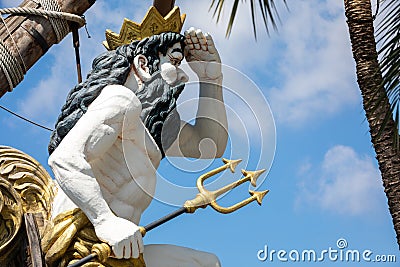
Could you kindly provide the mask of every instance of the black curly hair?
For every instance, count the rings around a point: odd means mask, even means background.
[[[106,52],[95,58],[92,64],[92,69],[88,75],[86,80],[76,86],[69,92],[66,102],[62,108],[49,142],[48,149],[49,155],[53,152],[67,134],[87,110],[89,105],[98,97],[104,87],[108,85],[116,84],[120,85],[125,84],[129,73],[131,65],[135,56],[141,54],[147,57],[150,74],[156,73],[159,69],[159,52],[165,56],[169,47],[178,42],[184,47],[184,36],[180,34],[171,32],[151,36],[140,41],[135,41],[127,45],[120,46],[115,50]]]

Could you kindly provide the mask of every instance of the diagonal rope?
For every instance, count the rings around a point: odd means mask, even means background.
[[[45,126],[41,125],[18,114],[0,105],[0,108],[19,118],[32,124],[42,128],[49,131],[53,131],[53,129],[51,129]]]
[[[50,17],[48,18],[55,32],[57,39],[57,43],[58,43],[70,32],[69,27],[66,20],[64,19],[54,18]],[[50,11],[61,12],[62,12],[61,8],[58,3],[57,1],[51,0],[39,0],[40,5],[46,10]]]
[[[13,91],[12,90],[15,86],[21,82],[24,76],[24,73],[21,66],[18,62],[17,60],[11,53],[7,46],[0,39],[0,66],[4,73],[8,82],[9,86],[9,91]]]
[[[27,69],[27,67],[22,56],[18,47],[16,43],[14,38],[11,33],[8,26],[7,25],[3,17],[1,16],[2,21],[8,33],[8,34],[10,37],[18,53],[22,63],[23,63],[24,69],[24,73],[26,73]]]

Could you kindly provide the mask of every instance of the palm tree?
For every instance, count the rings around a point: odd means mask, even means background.
[[[378,62],[378,55],[374,35],[373,18],[371,8],[370,0],[345,0],[345,9],[352,47],[353,55],[356,62],[357,77],[359,86],[363,99],[363,105],[370,128],[371,140],[375,150],[388,202],[389,207],[397,237],[397,241],[400,246],[400,157],[398,145],[399,134],[398,127],[399,86],[398,55],[396,56],[396,47],[391,49],[392,45],[396,46],[395,41],[397,37],[397,55],[398,53],[399,35],[399,31],[390,33],[392,27],[399,27],[399,13],[393,10],[392,16],[387,17],[386,21],[380,29],[381,36],[387,33],[392,36],[393,40],[388,36],[382,38],[387,38],[383,47],[382,53],[387,53],[380,66]],[[385,6],[400,9],[400,5],[393,0]],[[391,108],[389,100],[392,100],[392,108]],[[385,45],[389,47],[385,51]],[[384,70],[384,78],[381,70]],[[386,22],[391,19],[395,20]]]
[[[397,241],[400,247],[400,150],[399,146],[400,104],[400,8],[400,2],[395,0],[381,0],[385,16],[379,26],[377,35],[381,48],[379,52],[382,57],[380,64],[378,62],[378,54],[375,41],[372,10],[370,0],[344,0],[345,13],[349,30],[353,54],[356,64],[357,81],[363,98],[363,106],[370,129],[371,140],[375,151],[381,173],[390,211],[397,237]],[[252,16],[253,28],[256,37],[255,14],[256,6],[260,9],[267,31],[269,24],[276,28],[276,21],[279,17],[274,0],[250,0],[249,3]],[[238,6],[240,0],[234,0],[226,34],[230,35]],[[226,1],[222,0],[213,0],[211,5],[218,20]],[[286,0],[280,0],[285,4]]]

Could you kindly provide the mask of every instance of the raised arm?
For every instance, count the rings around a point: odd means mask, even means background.
[[[167,152],[167,156],[179,156],[199,158],[213,158],[222,156],[226,147],[228,135],[228,127],[225,106],[223,101],[221,61],[218,52],[215,47],[212,37],[208,34],[191,28],[185,32],[186,40],[185,58],[192,69],[198,76],[200,83],[199,103],[196,118],[194,126],[182,121],[181,128],[178,140],[174,144]]]
[[[143,245],[140,232],[137,226],[131,222],[115,215],[103,197],[100,187],[92,170],[90,163],[103,155],[115,142],[121,133],[123,120],[126,112],[140,119],[141,104],[137,98],[128,88],[117,85],[105,86],[101,93],[89,107],[87,111],[70,131],[49,158],[49,164],[53,171],[57,182],[65,193],[87,216],[92,223],[99,239],[110,244],[117,258],[123,258],[138,257],[143,251]]]

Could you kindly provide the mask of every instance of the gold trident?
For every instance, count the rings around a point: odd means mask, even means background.
[[[222,166],[204,174],[199,177],[197,181],[197,187],[199,192],[194,199],[186,201],[184,204],[187,213],[193,213],[199,208],[205,208],[208,204],[215,210],[221,213],[227,214],[235,211],[243,207],[256,200],[260,206],[263,199],[269,190],[258,192],[249,190],[251,197],[248,198],[232,206],[228,207],[222,207],[216,203],[217,198],[221,195],[246,182],[250,181],[251,185],[255,187],[257,179],[261,174],[265,172],[265,169],[253,171],[241,170],[244,177],[215,191],[209,191],[204,188],[204,181],[209,178],[229,168],[234,174],[236,166],[243,160],[229,160],[223,158],[222,160],[225,164]]]
[[[217,197],[242,184],[248,181],[255,187],[257,179],[265,170],[250,171],[242,170],[244,177],[239,180],[214,191],[209,191],[205,189],[203,184],[205,180],[229,168],[233,174],[236,167],[242,160],[232,160],[222,159],[225,164],[222,166],[200,176],[197,181],[197,187],[199,192],[194,199],[186,201],[182,207],[166,216],[155,221],[143,227],[139,226],[142,236],[145,236],[145,233],[184,213],[194,213],[199,208],[204,208],[209,205],[218,212],[226,214],[233,212],[256,200],[260,206],[263,199],[269,190],[257,192],[250,190],[249,193],[252,196],[230,207],[225,208],[220,206],[216,203]],[[101,259],[106,260],[109,256],[111,252],[111,248],[107,244],[103,243],[93,247],[91,254],[67,267],[78,267],[100,256]]]

